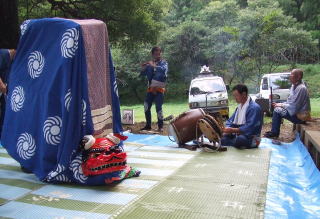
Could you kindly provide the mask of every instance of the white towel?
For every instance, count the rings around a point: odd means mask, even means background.
[[[242,125],[246,123],[246,112],[249,105],[250,99],[252,98],[248,97],[246,101],[243,105],[241,104],[238,105],[235,117],[233,123],[233,124]]]

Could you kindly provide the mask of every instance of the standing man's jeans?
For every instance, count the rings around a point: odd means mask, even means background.
[[[240,149],[247,149],[257,147],[252,145],[253,137],[249,137],[245,135],[240,135],[230,134],[226,134],[228,135],[224,135],[221,139],[221,145],[224,146],[233,146]]]
[[[159,129],[163,128],[163,115],[162,108],[164,96],[164,94],[160,92],[152,93],[153,92],[148,92],[145,99],[144,106],[146,121],[146,127],[151,128],[151,111],[152,103],[155,102],[157,115],[158,121],[158,127]]]
[[[272,120],[272,127],[271,132],[276,135],[278,135],[280,134],[280,130],[281,122],[282,118],[286,119],[290,121],[295,124],[302,124],[305,122],[299,119],[298,119],[296,115],[291,116],[287,110],[281,107],[276,107],[274,110]]]

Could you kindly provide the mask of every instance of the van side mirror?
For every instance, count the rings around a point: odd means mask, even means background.
[[[226,86],[227,91],[230,91],[230,87],[231,86],[227,85]]]
[[[189,90],[187,88],[185,91],[185,95],[189,96],[187,95],[189,95]]]

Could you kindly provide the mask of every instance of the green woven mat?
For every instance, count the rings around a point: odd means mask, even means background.
[[[114,217],[125,218],[263,218],[266,195],[267,183],[270,155],[270,150],[264,149],[238,150],[230,147],[227,152],[219,153],[200,153],[188,162],[176,172],[139,199],[121,209]]]

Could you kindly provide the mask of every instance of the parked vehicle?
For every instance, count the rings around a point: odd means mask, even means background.
[[[268,115],[272,115],[272,111],[271,102],[281,103],[286,101],[289,95],[290,91],[291,83],[289,79],[290,73],[291,72],[285,72],[281,73],[272,73],[263,75],[261,80],[259,93],[257,95],[256,102],[261,106],[263,111]]]
[[[222,78],[218,76],[214,76],[208,69],[205,71],[201,71],[198,77],[192,80],[190,84],[189,93],[189,108],[192,109],[198,108],[202,108],[211,113],[220,113],[221,116],[228,118],[229,116],[229,111],[228,98],[227,87],[224,82]]]

